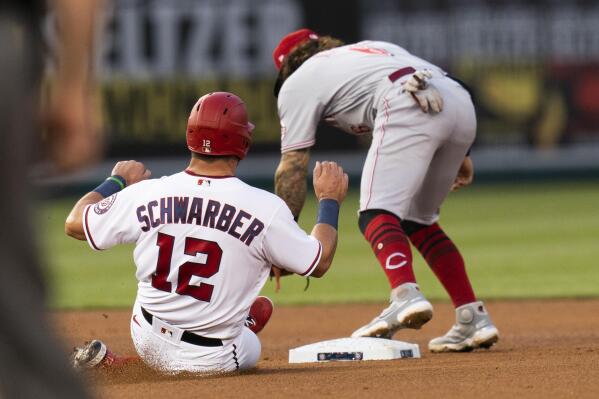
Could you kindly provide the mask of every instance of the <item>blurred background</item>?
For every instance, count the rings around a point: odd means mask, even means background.
[[[45,196],[53,198],[45,207],[47,245],[62,248],[50,261],[58,290],[57,304],[68,307],[73,295],[89,306],[130,303],[134,285],[129,247],[118,255],[91,255],[56,232],[73,201],[65,196],[84,193],[108,175],[116,159],[144,160],[156,177],[183,170],[189,156],[183,139],[190,106],[204,93],[217,90],[232,91],[245,100],[256,128],[252,150],[240,167],[241,178],[270,190],[279,155],[279,127],[273,85],[276,74],[270,53],[283,35],[302,26],[352,42],[368,39],[391,41],[442,67],[472,87],[477,108],[479,128],[473,154],[477,186],[449,198],[445,211],[448,232],[461,244],[475,282],[486,296],[502,297],[598,295],[599,185],[599,2],[546,0],[531,1],[439,0],[118,0],[108,3],[96,57],[101,118],[106,138],[105,161],[93,168],[66,176],[48,177],[39,169],[38,185]],[[339,262],[354,265],[333,274],[330,285],[316,286],[308,298],[302,293],[303,281],[289,283],[296,294],[281,294],[284,302],[358,300],[384,300],[386,293],[384,278],[355,225],[356,194],[349,199],[345,212],[347,232],[342,231]],[[356,187],[369,141],[320,126],[313,158],[338,160],[350,174],[352,186]],[[101,272],[92,267],[96,261],[127,277],[122,293],[127,299],[114,303],[100,294],[89,294],[89,289],[61,283],[75,274],[87,279]],[[428,272],[421,271],[433,297],[445,297]],[[372,279],[371,290],[365,294],[355,294],[358,278]],[[301,221],[307,228],[314,221],[310,202]],[[90,268],[80,265],[81,257],[89,255]],[[47,40],[52,44],[52,28],[48,23]],[[530,277],[520,284],[516,282],[523,274]],[[331,289],[342,294],[330,299]]]
[[[478,110],[479,129],[474,152],[479,181],[489,178],[509,178],[599,175],[599,23],[599,5],[597,1],[545,1],[421,0],[416,1],[342,0],[116,0],[108,3],[96,59],[100,87],[101,115],[107,140],[106,157],[111,158],[150,158],[165,161],[169,158],[188,156],[183,139],[189,109],[203,93],[216,90],[234,91],[248,103],[252,121],[256,124],[255,141],[246,168],[241,168],[245,177],[272,180],[272,155],[277,157],[280,131],[272,88],[276,76],[270,53],[284,34],[303,26],[352,42],[367,39],[391,41],[442,67],[465,82],[473,89]],[[322,126],[315,150],[353,153],[347,166],[353,174],[359,175],[367,141]],[[173,166],[166,161],[153,165],[156,172],[171,173]],[[257,158],[265,158],[268,166],[252,163]],[[60,181],[50,182],[55,191]],[[72,178],[69,182],[86,182]],[[53,33],[48,29],[49,43]]]

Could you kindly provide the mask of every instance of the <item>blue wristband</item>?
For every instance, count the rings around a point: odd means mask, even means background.
[[[330,225],[336,229],[338,229],[338,221],[339,211],[340,207],[338,201],[331,199],[324,199],[319,202],[318,216],[317,219],[317,223],[325,223]]]
[[[107,178],[106,180],[93,190],[101,195],[106,198],[120,191],[126,187],[126,180],[122,177],[118,175],[114,175]]]

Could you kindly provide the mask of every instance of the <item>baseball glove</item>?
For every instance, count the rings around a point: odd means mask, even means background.
[[[433,85],[427,81],[432,78],[432,74],[429,70],[425,69],[414,72],[407,81],[403,83],[403,89],[411,95],[423,112],[427,113],[431,110],[437,113],[441,112],[443,108],[443,99],[440,93]]]

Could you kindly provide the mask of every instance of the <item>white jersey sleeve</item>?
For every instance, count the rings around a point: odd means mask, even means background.
[[[314,270],[319,263],[322,252],[322,247],[320,242],[312,236],[306,234],[298,225],[293,218],[292,213],[284,203],[276,212],[266,232],[263,242],[266,258],[271,264],[303,276],[309,276]]]
[[[110,196],[95,204],[88,205],[84,210],[83,215],[83,224],[86,238],[90,246],[95,250],[101,250],[110,248],[118,244],[136,242],[141,233],[140,225],[134,210],[134,200],[142,183],[138,183],[134,186],[130,186],[119,192]]]
[[[311,85],[305,83],[302,88],[299,84],[304,84],[303,79],[297,79],[292,75],[293,79],[289,78],[284,84],[278,97],[278,109],[281,126],[281,152],[283,153],[294,150],[306,148],[313,146],[315,142],[316,129],[321,119],[325,105],[319,99],[315,92],[309,92]]]

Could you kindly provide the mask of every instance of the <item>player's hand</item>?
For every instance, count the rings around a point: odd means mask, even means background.
[[[468,156],[466,156],[459,170],[453,185],[452,187],[452,191],[455,191],[472,183],[474,174],[473,165],[472,159]]]
[[[348,176],[338,164],[334,162],[324,161],[326,162],[316,162],[313,173],[313,184],[316,197],[319,201],[323,199],[334,199],[340,204],[342,203],[347,193],[348,187]]]
[[[112,175],[119,175],[125,179],[128,186],[147,179],[151,176],[151,171],[145,167],[143,163],[137,161],[131,160],[126,161],[121,161],[116,164],[112,171]]]
[[[429,111],[433,111],[437,113],[441,112],[443,108],[443,99],[440,93],[433,85],[427,81],[432,78],[432,73],[428,70],[424,69],[413,73],[410,77],[403,85],[404,91],[410,94],[423,112],[428,113]]]

